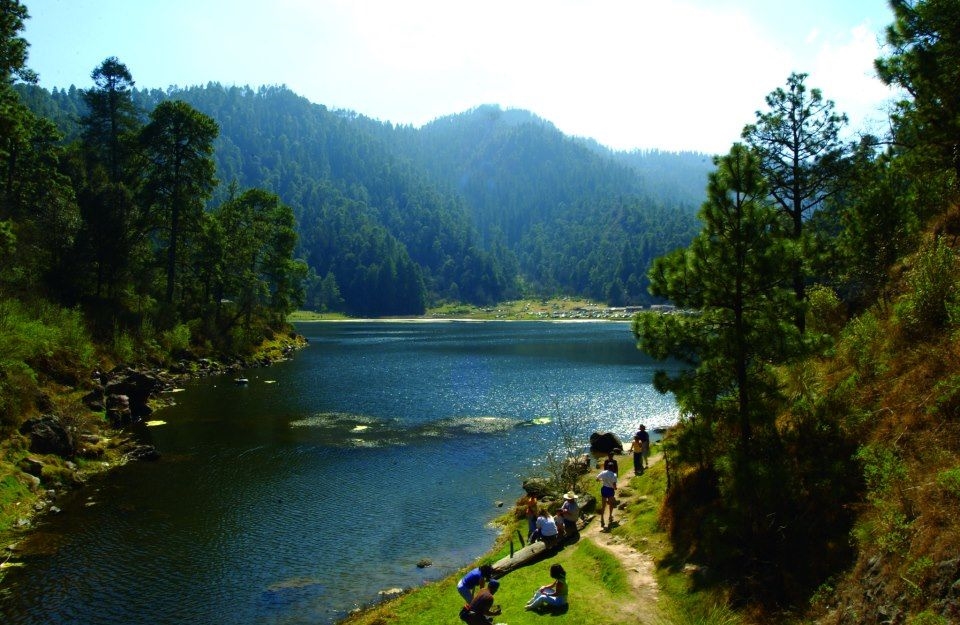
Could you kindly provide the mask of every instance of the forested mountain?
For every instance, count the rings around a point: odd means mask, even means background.
[[[504,111],[489,105],[434,121],[420,129],[396,126],[312,103],[283,87],[253,89],[212,84],[184,89],[134,91],[134,102],[146,113],[165,100],[182,100],[215,120],[221,129],[213,152],[221,185],[212,193],[211,206],[227,197],[231,185],[268,189],[293,208],[299,225],[300,255],[310,265],[306,307],[369,315],[416,314],[430,302],[445,299],[487,304],[518,295],[577,294],[620,304],[649,302],[645,275],[651,259],[689,241],[695,229],[696,193],[684,192],[682,201],[670,198],[674,189],[699,188],[702,196],[709,157],[686,155],[704,169],[682,169],[681,181],[671,180],[669,164],[679,155],[614,153],[590,142],[564,136],[551,124],[525,111]],[[67,138],[77,136],[76,121],[84,112],[83,91],[75,88],[50,92],[23,84],[18,88],[30,109],[56,122]]]

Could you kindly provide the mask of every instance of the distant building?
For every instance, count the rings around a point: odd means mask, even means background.
[[[650,312],[662,312],[660,313],[672,312],[676,310],[676,307],[672,305],[650,305]]]

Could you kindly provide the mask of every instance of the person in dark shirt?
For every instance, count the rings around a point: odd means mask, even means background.
[[[603,465],[603,469],[619,474],[618,463],[614,457],[615,453],[615,450],[609,450],[608,453],[608,457],[604,460]]]
[[[469,625],[490,625],[492,622],[492,617],[501,614],[500,606],[494,606],[494,595],[499,587],[499,581],[491,578],[486,587],[481,589],[474,597],[472,601],[461,609],[459,616],[460,619]]]
[[[641,424],[636,435],[640,440],[642,448],[641,452],[643,468],[649,468],[649,464],[648,460],[650,452],[650,439],[649,434],[646,430],[645,425]]]

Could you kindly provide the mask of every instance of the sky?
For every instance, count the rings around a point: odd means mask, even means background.
[[[486,104],[529,110],[569,135],[590,138],[616,150],[650,149],[726,153],[774,89],[784,86],[791,72],[807,72],[806,86],[818,89],[850,118],[849,133],[884,134],[893,93],[874,76],[873,60],[883,54],[884,31],[894,18],[885,0],[134,0],[22,0],[30,14],[22,34],[30,44],[28,67],[37,71],[43,88],[91,87],[90,73],[105,59],[114,55],[129,68],[138,88],[184,87],[215,82],[228,86],[284,85],[313,102],[397,124],[420,126],[431,120]]]

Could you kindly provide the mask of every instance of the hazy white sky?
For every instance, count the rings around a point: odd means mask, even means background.
[[[42,87],[90,87],[90,72],[110,55],[127,64],[139,88],[162,88],[218,82],[227,85],[284,85],[315,103],[352,110],[380,120],[417,125],[483,104],[526,109],[550,121],[566,134],[589,137],[615,149],[692,150],[725,153],[771,90],[783,85],[791,71],[809,72],[808,86],[818,88],[851,118],[851,131],[884,132],[889,91],[875,78],[872,62],[881,52],[884,28],[893,20],[886,0],[241,0],[23,0],[31,15],[23,35],[31,44],[28,65],[39,73]]]

